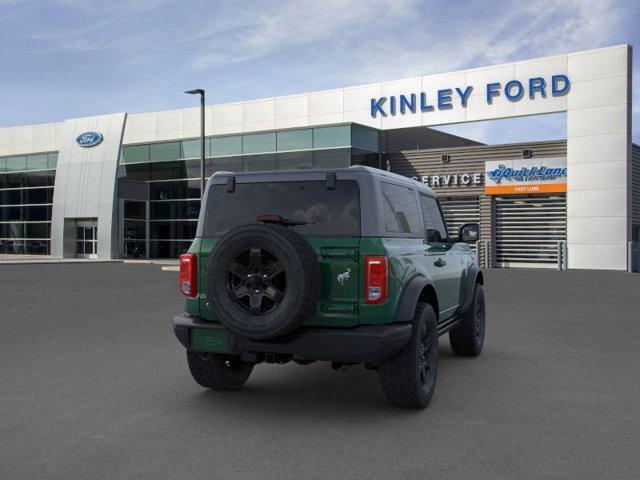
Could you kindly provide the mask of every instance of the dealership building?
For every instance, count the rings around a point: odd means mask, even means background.
[[[386,169],[426,183],[438,193],[452,237],[462,223],[479,222],[482,234],[476,247],[483,265],[497,267],[587,268],[637,271],[640,227],[640,148],[631,141],[632,83],[631,46],[621,45],[499,65],[337,89],[205,107],[206,176],[218,171],[248,171],[346,167],[364,165]],[[175,258],[188,247],[195,234],[200,205],[200,108],[135,114],[119,113],[64,120],[59,123],[0,128],[0,254],[39,254],[57,257],[121,258]],[[552,113],[566,112],[567,138],[553,141],[487,145],[429,128],[433,126]]]

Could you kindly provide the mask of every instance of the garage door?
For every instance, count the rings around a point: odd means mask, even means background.
[[[450,238],[458,238],[459,228],[466,223],[479,223],[479,197],[460,197],[462,198],[442,199],[440,201],[444,215],[447,228]]]
[[[566,241],[566,196],[562,194],[548,197],[524,197],[513,196],[496,198],[496,260],[497,266],[510,267],[557,267],[558,253],[558,241]]]

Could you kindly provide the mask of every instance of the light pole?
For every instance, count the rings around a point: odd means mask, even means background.
[[[192,95],[196,94],[200,94],[201,112],[201,158],[200,169],[201,177],[200,179],[201,201],[204,195],[205,183],[205,89],[194,89],[190,90],[184,92]],[[200,208],[205,208],[202,204]]]

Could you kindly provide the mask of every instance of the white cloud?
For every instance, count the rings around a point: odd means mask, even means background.
[[[144,95],[136,97],[154,101],[162,96],[162,89],[175,88],[175,83],[216,82],[217,101],[229,101],[340,87],[493,64],[609,45],[638,38],[634,20],[640,17],[640,4],[635,0],[567,0],[560,2],[550,0],[461,2],[446,0],[286,0],[277,1],[251,0],[241,2],[193,0],[113,0],[109,2],[84,0],[58,0],[44,3],[48,10],[60,10],[44,17],[37,1],[4,8],[1,14],[13,20],[12,47],[19,49],[28,44],[26,55],[54,54],[61,58],[83,52],[99,51],[101,61],[114,76],[126,77],[130,87],[144,89]],[[634,89],[635,111],[637,117],[640,101],[640,89]],[[153,78],[157,91],[148,84]],[[27,21],[32,28],[23,28]]]
[[[121,1],[109,2],[108,12],[102,3],[85,0],[57,0],[64,5],[81,10],[91,19],[63,28],[51,28],[32,34],[32,38],[41,41],[44,51],[75,50],[100,50],[142,58],[160,58],[179,54],[187,66],[201,72],[277,55],[290,55],[290,61],[309,66],[308,76],[314,76],[319,65],[340,83],[347,79],[354,83],[447,71],[470,66],[479,66],[605,45],[610,43],[625,12],[615,0],[567,1],[500,2],[496,4],[457,6],[455,11],[443,2],[412,0],[325,0],[313,2],[290,0],[271,2],[198,2],[191,8],[169,0]]]
[[[531,3],[518,2],[510,4],[506,2],[494,11],[486,12],[470,12],[469,16],[455,22],[455,27],[447,34],[441,35],[442,27],[433,31],[423,30],[407,42],[405,38],[390,36],[354,45],[359,57],[372,59],[361,66],[362,80],[366,82],[377,80],[376,75],[383,78],[399,78],[398,73],[406,72],[408,76],[450,71],[461,68],[488,65],[597,47],[610,44],[616,32],[616,26],[623,14],[617,2],[606,0],[587,2],[579,1],[553,2],[541,0]],[[445,13],[436,16],[438,23],[452,22]]]
[[[239,4],[233,13],[233,28],[227,28],[223,31],[215,24],[194,36],[189,43],[195,46],[202,43],[197,50],[192,63],[199,69],[214,68],[288,51],[322,42],[330,44],[342,44],[342,39],[351,37],[348,30],[370,23],[377,23],[380,16],[384,16],[386,22],[393,22],[404,17],[410,12],[414,2],[407,0],[327,0],[316,2],[303,2],[295,0],[286,0],[273,4],[271,8],[244,8]],[[348,51],[351,46],[343,45]]]

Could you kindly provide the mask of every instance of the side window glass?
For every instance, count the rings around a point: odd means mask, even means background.
[[[447,230],[438,204],[436,199],[424,195],[420,195],[420,199],[425,223],[427,241],[430,243],[442,243],[447,242]]]
[[[421,233],[419,215],[419,208],[416,200],[414,191],[410,188],[385,182],[381,182],[381,191],[382,197],[383,215],[385,226],[387,232],[408,233]]]

